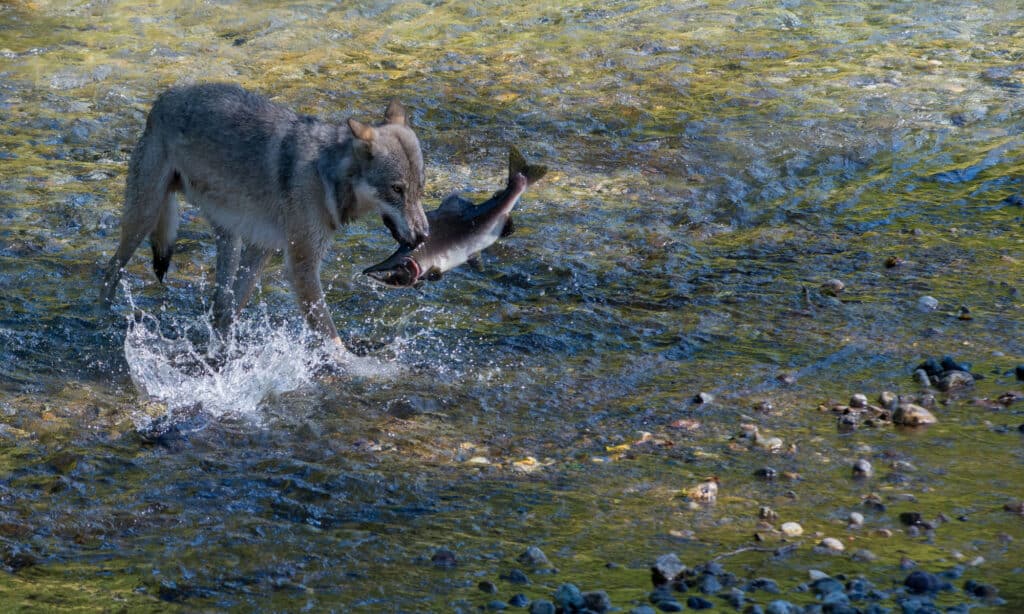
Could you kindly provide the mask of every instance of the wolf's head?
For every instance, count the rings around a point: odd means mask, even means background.
[[[353,119],[348,119],[348,126],[352,134],[352,147],[354,160],[353,191],[355,198],[355,216],[376,211],[399,244],[414,247],[425,240],[429,232],[428,223],[420,201],[424,186],[423,160],[419,141],[408,123],[405,108],[397,101],[392,101],[386,110],[384,123],[372,127]]]

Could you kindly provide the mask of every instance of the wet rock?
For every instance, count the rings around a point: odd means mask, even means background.
[[[857,549],[851,556],[852,560],[859,562],[873,562],[877,560],[878,556],[870,550],[866,549]]]
[[[714,604],[705,598],[697,596],[692,596],[687,599],[686,606],[694,610],[699,610],[710,609],[714,607]]]
[[[781,591],[776,581],[768,578],[756,578],[745,585],[744,590],[749,591],[762,591],[774,594],[779,594]]]
[[[832,278],[822,284],[821,291],[825,294],[831,296],[837,296],[845,290],[845,285],[841,280]]]
[[[931,296],[926,295],[919,298],[917,302],[917,309],[923,312],[928,312],[935,311],[939,305],[939,301]]]
[[[512,569],[508,572],[500,575],[499,578],[513,584],[522,585],[527,585],[531,582],[524,572],[518,569]]]
[[[825,577],[813,581],[810,586],[811,590],[817,595],[822,597],[836,592],[842,593],[844,589],[843,584],[838,580],[831,577]]]
[[[912,403],[902,403],[893,414],[893,421],[895,424],[909,426],[917,426],[933,424],[938,421],[933,414],[923,407]]]
[[[1016,366],[1014,370],[1015,376],[1019,380],[1024,381],[1024,363]]]
[[[825,537],[818,545],[815,549],[825,551],[825,552],[836,553],[844,551],[846,546],[838,539],[830,537]]]
[[[900,522],[908,526],[918,526],[923,524],[923,517],[921,513],[917,512],[904,512],[899,515]]]
[[[526,607],[530,602],[529,598],[525,595],[521,593],[517,593],[510,598],[508,604],[514,607]]]
[[[672,553],[660,556],[651,568],[652,578],[652,582],[655,587],[663,586],[681,578],[687,568],[679,559],[676,554]]]
[[[873,476],[873,468],[871,463],[865,459],[858,459],[854,464],[852,470],[853,476],[856,478],[867,478]]]
[[[743,590],[733,587],[728,593],[725,598],[729,605],[736,609],[741,608],[746,601],[745,594]]]
[[[580,589],[573,584],[569,583],[563,583],[556,591],[554,595],[554,601],[559,607],[571,611],[581,609],[584,605],[584,600]]]
[[[971,368],[971,363],[961,363],[957,361],[950,355],[945,355],[940,361],[940,367],[945,371],[955,371],[970,372]]]
[[[37,557],[26,551],[16,548],[3,553],[1,558],[4,566],[8,568],[11,572],[17,573],[23,569],[37,565],[38,561]]]
[[[883,408],[892,411],[898,406],[898,395],[890,391],[883,391],[879,396],[879,401]]]
[[[868,407],[868,399],[864,394],[858,393],[852,396],[849,402],[849,407],[857,409],[862,409]]]
[[[974,381],[974,377],[969,372],[957,370],[952,370],[944,373],[939,379],[936,386],[943,391],[948,391],[966,387],[973,385]]]
[[[643,606],[638,606],[630,610],[628,614],[656,614],[656,610],[646,605],[641,605]]]
[[[521,564],[533,567],[548,566],[550,563],[544,552],[539,548],[535,546],[530,546],[521,554],[515,559]]]
[[[502,601],[498,600],[493,600],[487,603],[486,608],[489,611],[503,611],[509,608],[508,604]]]
[[[778,474],[777,470],[771,467],[764,467],[755,471],[755,476],[767,480],[773,480],[777,478]]]
[[[498,594],[498,588],[493,582],[485,580],[478,583],[478,589],[485,593],[492,594]]]
[[[701,592],[705,594],[714,594],[722,590],[723,586],[715,576],[710,574],[705,574],[700,580],[698,585]]]
[[[719,488],[719,479],[714,476],[708,478],[703,482],[691,488],[687,492],[688,496],[695,501],[706,503],[712,503],[716,502]]]
[[[968,580],[964,586],[964,590],[972,596],[988,600],[998,597],[998,590],[993,586],[989,584],[980,583],[973,580]]]
[[[556,614],[556,608],[554,604],[547,600],[536,600],[530,603],[529,614]]]
[[[440,548],[431,556],[431,561],[437,568],[449,569],[457,566],[457,559],[454,552],[446,548]]]
[[[714,397],[712,394],[705,392],[701,392],[696,395],[692,398],[692,403],[697,404],[706,404],[710,403],[714,401]]]
[[[789,537],[794,537],[799,536],[803,534],[803,527],[799,523],[790,521],[782,524],[780,528],[783,533],[784,534]]]
[[[766,614],[800,614],[803,610],[795,605],[787,601],[781,600],[777,600],[769,603],[766,608]]]
[[[910,573],[905,580],[904,584],[907,588],[908,592],[912,594],[929,594],[937,592],[942,587],[942,583],[936,575],[926,572],[917,570]]]
[[[585,609],[596,613],[601,614],[612,611],[612,604],[610,599],[606,592],[601,589],[596,591],[589,591],[582,594]]]
[[[663,612],[680,612],[684,610],[683,605],[673,599],[658,602],[655,604],[658,609]]]

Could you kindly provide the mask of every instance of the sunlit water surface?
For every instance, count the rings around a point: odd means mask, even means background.
[[[476,588],[482,579],[538,599],[564,581],[607,590],[620,608],[646,601],[649,563],[670,551],[692,565],[749,546],[757,530],[776,548],[783,537],[757,525],[761,505],[805,526],[796,553],[781,561],[754,549],[722,559],[737,574],[770,576],[791,589],[813,568],[900,583],[904,555],[930,570],[974,564],[967,576],[993,582],[1012,608],[1024,609],[1024,519],[1002,507],[1024,497],[1024,403],[978,403],[1024,388],[1011,371],[1024,361],[1024,199],[1024,14],[1018,1],[734,2],[471,3],[10,2],[0,6],[0,557],[0,600],[25,607],[150,610],[468,611],[495,598]],[[392,96],[409,106],[427,159],[429,209],[454,190],[479,198],[502,186],[509,144],[553,170],[524,196],[516,212],[517,231],[485,254],[483,270],[463,267],[418,290],[384,292],[357,274],[394,249],[387,232],[372,219],[341,231],[323,273],[328,301],[352,354],[327,355],[306,338],[277,258],[233,338],[220,344],[207,327],[213,256],[213,233],[197,211],[186,206],[175,261],[165,286],[154,281],[144,246],[132,260],[113,315],[94,310],[100,267],[115,249],[127,158],[155,95],[171,83],[230,80],[332,121],[378,118]],[[911,373],[923,359],[950,353],[984,378],[968,391],[938,396],[938,425],[913,432],[884,427],[841,432],[827,407],[857,392],[922,392]],[[530,544],[542,547],[559,571],[516,587],[499,579]],[[898,520],[907,511],[951,518],[931,535],[913,535]],[[689,505],[684,491],[713,474],[722,482],[717,504]],[[865,529],[847,529],[846,516],[874,491],[889,503],[886,512],[867,512]],[[744,422],[784,441],[774,454],[742,439]],[[847,541],[843,556],[816,554],[811,548],[824,535]],[[849,466],[861,456],[874,462],[876,477],[854,482]],[[442,546],[458,557],[454,569],[430,562]],[[767,466],[800,479],[760,480],[754,471]],[[849,556],[861,547],[878,556],[870,565]],[[846,286],[836,297],[821,289],[832,278]],[[926,294],[939,302],[934,312],[918,308]],[[700,391],[714,395],[710,405],[691,402]]]

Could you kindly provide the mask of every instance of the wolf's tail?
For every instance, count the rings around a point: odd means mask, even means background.
[[[179,221],[179,209],[178,202],[175,192],[169,191],[166,196],[159,213],[157,224],[149,236],[153,254],[153,268],[158,279],[162,282],[170,264],[174,251]]]

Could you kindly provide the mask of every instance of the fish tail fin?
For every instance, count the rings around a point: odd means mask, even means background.
[[[529,164],[520,151],[514,146],[510,146],[509,155],[509,178],[514,177],[516,173],[521,173],[526,177],[528,185],[533,184],[544,176],[548,170],[547,166],[533,164]]]

